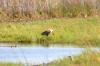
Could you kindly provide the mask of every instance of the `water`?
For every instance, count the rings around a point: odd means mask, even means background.
[[[2,62],[6,62],[21,63],[36,64],[48,63],[61,58],[69,56],[73,56],[78,55],[83,53],[85,49],[84,48],[72,47],[62,47],[64,48],[60,47],[45,47],[37,46],[33,46],[29,47],[31,46],[26,47],[22,46],[23,47],[7,47],[9,46],[5,47],[7,46],[3,47],[4,46],[0,47],[0,61]],[[95,50],[98,50],[98,48],[95,48]]]

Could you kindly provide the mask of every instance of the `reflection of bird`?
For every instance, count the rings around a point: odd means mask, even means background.
[[[49,29],[45,31],[40,34],[43,35],[47,36],[54,31],[52,30],[54,29]]]

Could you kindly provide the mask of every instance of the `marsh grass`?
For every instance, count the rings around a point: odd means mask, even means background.
[[[47,66],[100,66],[100,53],[98,52],[93,52],[90,51],[86,52],[79,56],[75,56],[73,57],[73,61],[68,58],[70,57],[66,57],[63,59],[57,60],[51,63],[46,65]]]
[[[6,24],[6,22],[2,23],[0,23],[0,41],[3,42],[12,42],[29,43],[37,43],[41,44],[42,43],[46,44],[55,43],[70,44],[74,44],[82,46],[100,46],[100,24],[99,20],[100,22],[100,17],[90,17],[86,18],[64,18],[58,19],[54,18],[56,19],[39,20],[35,20],[31,22],[27,23],[29,22],[24,23],[20,22],[22,23],[15,23],[11,22]],[[43,31],[48,29],[49,28],[55,29],[54,30],[54,34],[50,34],[49,37],[43,36],[42,37],[41,32],[43,32]]]
[[[0,66],[25,66],[23,64],[11,63],[4,63],[0,62]]]
[[[53,38],[50,36],[46,37],[48,36],[42,36],[39,38],[37,38],[36,43],[40,45],[48,47],[53,41]]]
[[[93,16],[100,16],[100,1],[98,0],[50,0],[52,1],[48,0],[10,0],[12,1],[8,0],[0,0],[0,22],[8,21],[6,22],[13,21],[15,22],[20,21],[26,21],[36,19],[45,19],[49,18],[64,17],[78,17]]]

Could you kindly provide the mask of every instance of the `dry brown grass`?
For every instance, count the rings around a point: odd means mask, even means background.
[[[71,17],[82,17],[80,16],[84,17],[92,15],[92,16],[94,15],[98,16],[100,12],[100,0],[0,0],[0,19],[1,17],[0,21],[15,20],[24,20],[39,19],[51,18],[56,17],[66,17],[64,16]]]

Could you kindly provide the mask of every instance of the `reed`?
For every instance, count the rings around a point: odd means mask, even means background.
[[[49,18],[62,17],[79,17],[94,16],[99,16],[100,14],[100,0],[0,0],[0,20],[1,22],[8,21],[8,22],[11,21],[20,21],[24,20],[24,21],[36,19],[45,19]]]

